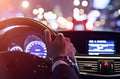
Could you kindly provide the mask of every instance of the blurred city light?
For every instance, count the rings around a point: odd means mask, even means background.
[[[38,13],[42,14],[43,12],[44,14],[44,9],[43,8],[39,8],[38,11]]]
[[[97,21],[93,24],[97,27],[99,27],[101,25],[100,22],[101,21]]]
[[[120,10],[119,8],[118,13],[120,16]]]
[[[18,5],[16,2],[14,2],[7,0],[3,0],[4,3],[9,1],[10,2],[5,4],[9,4],[5,6],[1,4],[3,3],[1,1],[0,10],[1,12],[0,17],[0,21],[1,21],[8,18],[15,17],[30,17],[35,19],[41,22],[44,22],[47,26],[49,25],[52,29],[59,30],[84,30],[88,29],[93,30],[95,29],[100,30],[104,30],[104,28],[108,27],[110,30],[112,27],[113,31],[117,26],[120,26],[120,8],[119,10],[120,4],[115,4],[120,2],[119,1],[119,0],[83,0],[73,0],[69,1],[63,0],[65,1],[56,0],[60,2],[56,4],[56,1],[52,1],[52,2],[48,0],[45,0],[47,2],[51,2],[51,4],[45,3],[44,4],[44,0],[42,1],[37,0],[33,0],[31,5],[30,2],[32,0],[26,0],[18,2],[18,3],[22,3]],[[65,2],[68,2],[67,7],[64,7]],[[24,9],[24,8],[27,10],[26,12]],[[87,23],[83,21],[88,21]],[[72,2],[72,6],[71,4]],[[17,6],[19,7],[16,7]],[[93,27],[94,26],[96,27]],[[103,26],[105,27],[102,27]]]
[[[29,3],[28,1],[23,1],[22,3],[22,7],[27,8],[28,8],[30,4]]]
[[[79,6],[80,5],[80,1],[78,0],[74,0],[73,3],[75,6]]]
[[[79,13],[79,8],[74,8],[73,11],[75,13]]]
[[[80,15],[84,14],[84,9],[80,9],[79,12],[79,14],[82,14]]]
[[[63,25],[65,25],[67,21],[66,19],[62,17],[58,17],[57,22]]]
[[[88,1],[84,0],[83,0],[81,4],[82,4],[83,7],[87,7],[88,5]]]
[[[22,13],[18,13],[17,12],[16,17],[24,17],[24,14]]]
[[[51,23],[49,26],[51,29],[56,30],[58,29],[58,24],[56,23]]]
[[[99,0],[93,0],[93,7],[96,9],[105,9],[109,3],[111,1],[109,0],[101,0],[103,1]]]
[[[67,22],[66,25],[66,29],[68,30],[72,30],[73,28],[73,23],[71,22]]]
[[[82,24],[77,24],[79,25],[75,25],[74,30],[78,31],[83,30],[84,30],[84,25]]]
[[[37,9],[34,9],[33,12],[34,15],[37,15],[39,13]]]
[[[119,28],[120,26],[120,20],[118,20],[117,22],[116,20],[116,24]]]
[[[109,5],[108,8],[109,10],[113,10],[113,5]]]
[[[43,19],[43,15],[42,14],[38,14],[37,17],[39,19]]]
[[[87,22],[86,25],[86,30],[93,30],[93,24],[91,22]]]
[[[92,22],[93,24],[101,14],[98,10],[91,10],[88,15],[88,21]]]
[[[115,18],[119,16],[119,12],[117,11],[116,10],[113,14],[114,18]]]

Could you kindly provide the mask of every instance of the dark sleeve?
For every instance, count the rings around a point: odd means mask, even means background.
[[[54,79],[78,79],[78,77],[75,72],[73,68],[64,64],[59,64],[61,65],[56,66],[52,74],[53,78]]]

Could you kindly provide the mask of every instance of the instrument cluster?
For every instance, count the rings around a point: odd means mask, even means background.
[[[36,35],[28,35],[25,39],[23,43],[24,43],[22,46],[14,42],[12,42],[8,48],[8,51],[19,51],[28,53],[38,56],[42,58],[46,58],[47,52],[46,46],[44,42],[43,42],[41,38],[40,38]]]

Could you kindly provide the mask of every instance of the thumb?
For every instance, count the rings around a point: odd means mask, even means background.
[[[50,31],[47,29],[43,32],[45,32],[45,41],[46,45],[49,45],[52,41],[52,39]]]

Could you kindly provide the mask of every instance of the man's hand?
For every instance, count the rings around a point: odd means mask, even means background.
[[[72,58],[73,60],[76,52],[76,51],[74,47],[69,38],[65,37],[62,33],[59,33],[57,34],[55,39],[53,40],[51,36],[51,34],[49,30],[45,30],[45,39],[47,47],[47,57],[54,59],[55,58],[61,56],[68,56]]]

